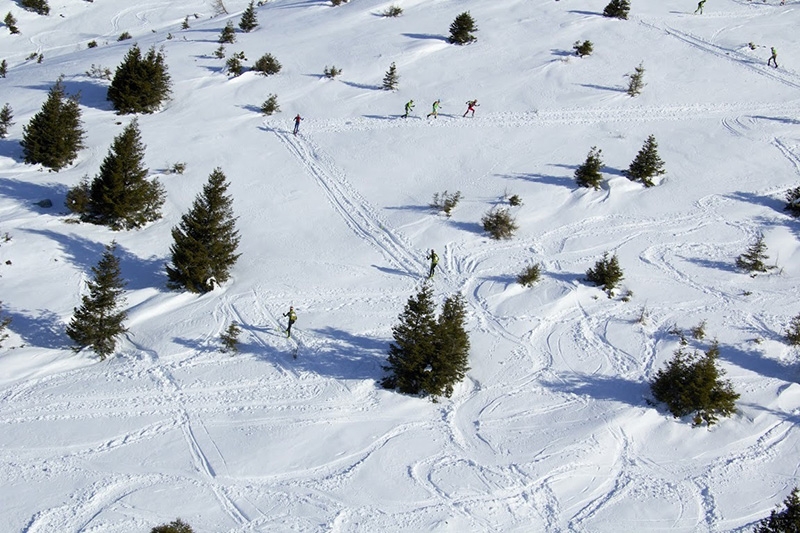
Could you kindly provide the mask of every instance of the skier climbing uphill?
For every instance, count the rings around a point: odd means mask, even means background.
[[[470,100],[465,103],[469,106],[468,107],[463,116],[464,117],[468,116],[466,115],[471,112],[471,117],[474,117],[475,111],[475,107],[480,105],[477,103],[477,99],[473,100]]]
[[[283,314],[284,317],[288,317],[287,338],[291,338],[291,331],[292,325],[296,322],[297,318],[296,314],[294,310],[293,306],[290,306],[289,311]]]
[[[431,261],[428,279],[432,279],[434,275],[435,270],[439,260],[438,256],[432,248],[429,254],[425,257]]]

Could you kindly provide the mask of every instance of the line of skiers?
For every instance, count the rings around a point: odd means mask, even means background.
[[[467,109],[463,115],[465,118],[471,111],[471,117],[474,117],[475,111],[475,107],[479,106],[477,99],[466,101]],[[441,103],[440,99],[436,99],[432,105],[432,111],[426,115],[426,118],[435,117],[433,118],[438,118],[438,114],[441,107]],[[402,118],[408,118],[415,105],[413,99],[407,102],[404,108],[405,112],[402,116]]]

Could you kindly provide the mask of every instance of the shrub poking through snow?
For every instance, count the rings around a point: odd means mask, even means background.
[[[603,16],[612,18],[627,19],[630,9],[630,4],[629,0],[611,0],[604,9]]]
[[[516,282],[526,287],[532,287],[535,283],[539,281],[541,277],[541,264],[534,264],[532,265],[528,265],[521,273],[517,275]]]
[[[582,41],[584,42],[577,41],[574,43],[573,48],[575,52],[579,57],[583,57],[589,55],[593,52],[593,43],[588,40]]]
[[[447,217],[451,216],[453,210],[461,199],[461,192],[457,191],[452,194],[445,190],[443,193],[435,193],[432,201],[430,205],[431,208],[444,212]]]
[[[518,228],[515,220],[511,215],[507,208],[493,208],[485,214],[481,220],[482,225],[485,231],[489,233],[491,237],[498,240],[503,239],[510,239]]]

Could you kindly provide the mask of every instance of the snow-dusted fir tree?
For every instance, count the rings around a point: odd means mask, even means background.
[[[633,73],[627,74],[624,76],[630,79],[626,92],[629,96],[633,97],[639,95],[644,86],[643,77],[645,70],[641,62],[635,69]]]
[[[736,266],[741,269],[751,273],[753,275],[758,272],[766,272],[771,269],[775,268],[775,266],[769,266],[765,263],[769,258],[766,252],[767,248],[763,235],[759,235],[755,242],[749,247],[747,251],[736,259]]]
[[[574,174],[577,184],[582,187],[591,187],[598,190],[602,182],[602,174],[600,171],[603,165],[601,157],[602,151],[596,147],[592,147],[590,150],[584,163],[577,168]]]
[[[4,19],[4,23],[8,29],[11,34],[16,34],[20,33],[18,27],[16,26],[17,22],[16,18],[12,14],[9,10]]]
[[[607,17],[623,19],[627,19],[630,9],[630,4],[629,0],[611,0],[604,9],[603,16]]]
[[[3,107],[0,110],[0,138],[3,138],[7,136],[9,128],[15,123],[12,122],[13,116],[13,111],[9,103],[5,103]]]
[[[7,327],[11,324],[12,320],[11,317],[0,315],[0,347],[2,347],[2,343],[8,338]],[[0,302],[0,311],[2,308],[2,302]]]
[[[231,322],[226,330],[221,334],[220,339],[222,345],[221,350],[224,353],[229,353],[233,355],[239,352],[238,346],[239,342],[238,337],[242,330],[236,322]]]
[[[458,15],[450,25],[450,33],[449,42],[453,44],[464,45],[476,41],[476,37],[471,33],[478,31],[475,21],[468,11]]]
[[[28,124],[23,127],[23,137],[21,143],[25,162],[31,164],[41,164],[48,168],[57,171],[74,162],[78,152],[83,146],[84,131],[82,125],[80,108],[78,102],[80,95],[66,96],[63,81],[59,78],[49,92],[47,99],[38,113],[33,116]]]
[[[148,170],[144,165],[145,147],[142,142],[137,120],[133,119],[113,141],[108,153],[101,164],[99,173],[88,187],[88,201],[84,212],[79,213],[84,220],[98,224],[106,225],[115,230],[124,229],[136,229],[161,218],[161,208],[165,200],[165,192],[158,179],[147,180]],[[71,194],[68,199],[75,198]]]
[[[279,73],[282,67],[281,63],[270,53],[266,53],[256,60],[252,68],[253,71],[265,76],[273,75]]]
[[[50,11],[50,7],[47,0],[20,0],[19,5],[26,10],[34,12],[40,15],[48,15]]]
[[[383,79],[383,83],[382,88],[385,90],[396,90],[399,80],[399,74],[398,76],[395,62],[392,62],[390,66]]]
[[[127,317],[126,311],[119,309],[124,303],[123,291],[126,284],[121,277],[119,261],[115,254],[116,242],[106,246],[100,261],[92,270],[94,277],[92,281],[88,282],[89,294],[82,296],[82,305],[74,310],[74,315],[66,330],[67,335],[75,342],[73,350],[77,352],[89,346],[102,359],[113,353],[116,347],[117,337],[128,330],[122,325]]]
[[[753,531],[753,533],[796,533],[800,531],[800,490],[796,486],[784,501],[784,509],[779,509],[773,510],[768,518],[763,519]]]
[[[601,287],[611,296],[614,289],[624,277],[623,272],[619,264],[616,254],[610,257],[608,252],[605,252],[602,259],[597,261],[593,268],[588,269],[586,273],[587,280],[592,282]]]
[[[796,217],[800,217],[800,187],[796,187],[787,191],[785,198],[787,203],[784,209],[789,212],[792,216]]]
[[[226,194],[228,186],[226,177],[220,168],[216,168],[211,174],[201,193],[196,197],[191,209],[181,217],[181,223],[172,229],[171,264],[166,267],[169,288],[183,289],[193,292],[204,293],[213,290],[215,284],[222,284],[230,278],[230,270],[241,254],[236,253],[240,238],[235,227],[236,217],[233,216],[232,198]]]
[[[653,178],[665,173],[664,164],[659,155],[657,150],[658,146],[656,141],[654,135],[650,135],[627,170],[623,171],[624,175],[633,181],[638,181],[647,187],[654,186]]]
[[[258,22],[253,0],[251,0],[247,7],[244,11],[241,17],[239,24],[239,28],[244,32],[248,33],[254,29],[258,26]]]
[[[236,35],[234,27],[232,21],[228,21],[226,25],[221,32],[219,37],[218,42],[222,44],[231,44],[236,42]]]
[[[136,43],[130,49],[116,70],[107,94],[108,99],[119,114],[146,113],[154,113],[169,96],[171,91],[171,80],[167,67],[163,51],[156,51],[155,47],[151,47],[144,56]]]

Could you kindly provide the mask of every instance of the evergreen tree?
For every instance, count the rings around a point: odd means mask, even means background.
[[[21,142],[25,162],[31,164],[40,163],[46,167],[57,171],[72,163],[75,159],[79,150],[83,147],[84,130],[82,129],[81,114],[78,102],[80,95],[66,96],[62,80],[60,77],[49,91],[48,97],[40,110],[23,129],[23,138]]]
[[[791,319],[789,327],[786,332],[786,339],[789,344],[795,346],[800,346],[800,313]]]
[[[244,68],[241,61],[246,60],[245,53],[242,51],[233,54],[226,62],[226,71],[235,78],[242,74]]]
[[[696,353],[689,355],[684,352],[683,346],[677,350],[673,359],[667,363],[665,368],[658,371],[651,385],[651,391],[656,400],[665,403],[673,416],[677,418],[693,414],[692,425],[696,427],[705,424],[709,426],[715,424],[721,416],[726,417],[735,413],[735,401],[741,396],[734,391],[730,382],[721,378],[725,372],[716,365],[719,354],[719,348],[716,341],[702,357]]]
[[[238,337],[241,332],[241,329],[236,322],[232,322],[221,336],[220,338],[222,345],[222,352],[234,354],[238,353]]]
[[[226,25],[221,32],[218,42],[222,44],[231,44],[236,42],[236,36],[232,21],[228,21]]]
[[[657,151],[657,143],[654,136],[650,135],[627,170],[622,173],[632,181],[639,181],[647,187],[655,186],[652,180],[655,176],[661,175],[665,173],[664,164]]]
[[[267,53],[254,62],[253,70],[265,76],[276,74],[281,71],[281,63],[271,54]]]
[[[503,239],[510,239],[518,228],[516,221],[507,208],[498,208],[496,206],[492,208],[482,217],[481,222],[483,228],[493,238],[498,240]]]
[[[29,11],[35,12],[40,15],[48,15],[50,10],[47,0],[20,0],[20,6]]]
[[[106,225],[116,230],[140,228],[146,224],[161,218],[161,208],[165,200],[165,192],[157,179],[147,180],[148,169],[143,165],[145,147],[142,143],[137,119],[134,119],[114,140],[100,168],[100,172],[91,183],[88,193],[88,205],[85,212],[80,213],[85,220],[94,223]]]
[[[449,42],[453,44],[464,45],[476,41],[476,37],[472,36],[472,32],[479,31],[474,20],[468,11],[458,15],[450,25],[450,33]]]
[[[112,102],[114,109],[121,114],[144,113],[154,113],[168,97],[171,91],[171,79],[168,72],[163,51],[156,51],[155,47],[151,47],[145,57],[135,43],[128,52],[122,62],[117,68],[107,93],[107,99]]]
[[[800,533],[800,491],[796,486],[783,502],[785,507],[783,510],[773,510],[768,518],[761,521],[755,529],[753,533]]]
[[[598,191],[602,182],[602,175],[600,170],[603,165],[601,157],[602,151],[596,147],[592,147],[584,163],[577,168],[574,174],[577,184],[582,187],[591,187]]]
[[[17,21],[10,11],[8,12],[4,19],[4,23],[9,30],[11,34],[18,34],[19,30],[16,25]]]
[[[12,122],[13,116],[13,111],[9,103],[5,103],[3,107],[0,110],[0,138],[6,137],[8,133],[8,129],[15,123]]]
[[[179,518],[171,523],[158,526],[153,528],[150,533],[193,533],[193,529],[186,523]]]
[[[747,252],[739,256],[736,260],[736,266],[741,269],[751,273],[755,275],[756,272],[765,272],[776,267],[772,266],[767,266],[765,263],[769,258],[766,252],[767,247],[764,241],[763,235],[759,235],[755,243],[748,248]]]
[[[0,61],[0,78],[6,78],[7,72],[7,62],[5,59],[1,60]]]
[[[573,48],[579,57],[583,57],[589,55],[593,52],[593,43],[588,40],[582,41],[584,42],[577,41],[574,43]]]
[[[234,265],[240,255],[236,253],[240,238],[235,227],[236,219],[233,215],[232,200],[226,193],[228,185],[226,178],[221,169],[217,168],[212,173],[202,191],[196,198],[190,211],[182,216],[180,224],[171,230],[174,242],[171,248],[172,264],[166,268],[170,288],[203,293],[213,290],[215,282],[221,284],[228,280],[230,268]]]
[[[787,205],[785,206],[784,210],[789,211],[790,214],[795,217],[800,217],[800,187],[796,187],[787,191],[786,196]]]
[[[587,280],[592,282],[601,287],[611,296],[612,291],[624,277],[623,273],[616,255],[609,257],[608,252],[605,252],[602,259],[596,262],[594,267],[586,271]]]
[[[630,4],[629,0],[611,0],[608,5],[604,9],[603,16],[607,17],[623,19],[627,19],[630,9]]]
[[[254,29],[258,26],[257,17],[255,9],[253,0],[251,0],[248,6],[243,13],[239,23],[239,28],[244,32],[248,33]]]
[[[435,332],[437,325],[435,314],[435,308],[432,298],[432,287],[428,284],[424,284],[416,295],[409,298],[403,312],[399,317],[400,323],[392,327],[394,342],[389,346],[387,365],[383,368],[392,373],[381,382],[385,388],[395,388],[405,394],[421,394],[428,380],[426,375],[430,370],[430,359],[436,348]]]
[[[469,369],[468,362],[468,357],[470,346],[469,336],[465,329],[466,319],[466,304],[462,295],[458,294],[445,299],[441,313],[438,319],[435,334],[435,351],[430,364],[431,370],[427,375],[428,379],[424,387],[424,392],[434,397],[442,395],[449,398],[452,394],[454,384],[462,381]]]
[[[393,61],[390,66],[383,79],[383,90],[396,90],[399,81],[399,77],[396,70],[396,66]]]
[[[101,259],[93,269],[94,281],[88,282],[89,294],[82,297],[82,306],[75,309],[74,315],[66,330],[67,335],[76,343],[73,349],[76,352],[90,346],[102,360],[114,352],[116,345],[116,338],[128,330],[122,325],[127,316],[126,311],[120,311],[119,307],[124,303],[123,292],[125,284],[120,275],[119,259],[115,256],[116,242],[106,247]]]
[[[9,326],[12,320],[10,317],[4,317],[0,316],[0,347],[2,347],[2,343],[8,338],[8,334],[6,331],[7,327]],[[0,302],[0,310],[2,307],[2,302]]]
[[[624,76],[629,78],[629,84],[626,92],[629,96],[634,97],[640,94],[645,84],[643,82],[643,75],[645,71],[641,62],[635,69],[635,72],[631,74],[627,74]]]
[[[189,18],[189,16],[186,16],[181,25],[181,29],[184,30],[190,29]]]
[[[277,100],[277,95],[271,93],[266,100],[262,104],[260,109],[263,114],[267,115],[271,115],[281,110]]]

